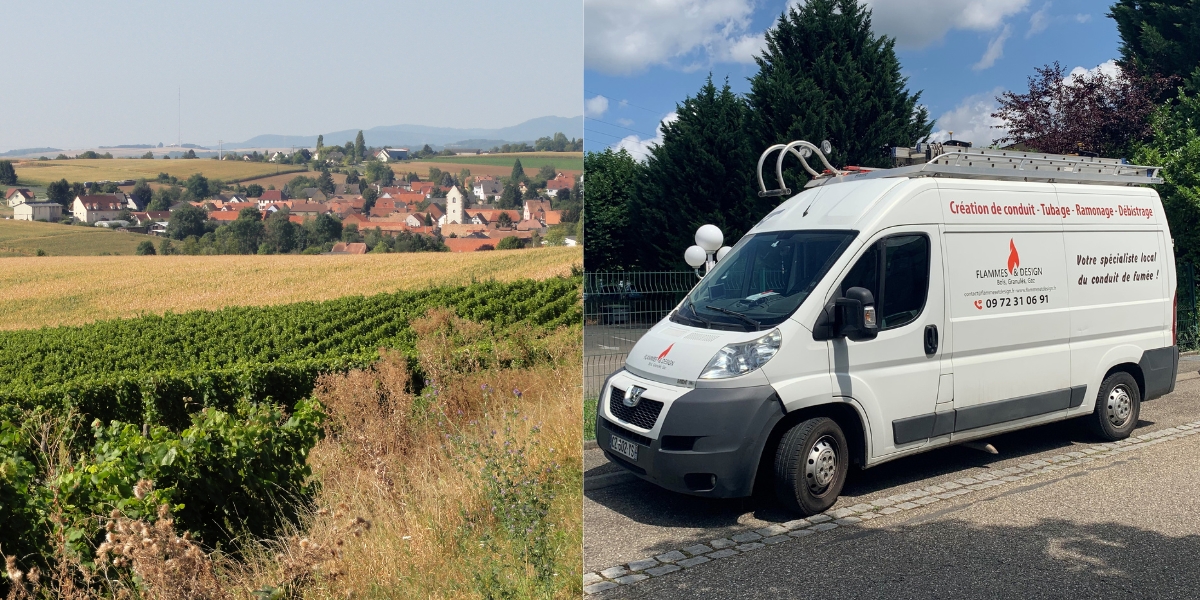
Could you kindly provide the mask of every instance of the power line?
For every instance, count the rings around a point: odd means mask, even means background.
[[[653,114],[665,114],[660,111],[657,111],[646,108],[630,103],[626,100],[622,100],[620,105],[627,106],[640,109]],[[585,89],[585,94],[590,94],[602,96],[609,98],[607,95],[594,92]]]
[[[611,137],[619,140],[629,136],[619,136],[612,134],[595,130],[585,128],[585,133],[588,132],[594,133]]]
[[[636,130],[626,127],[608,122],[602,120],[589,117],[584,118],[611,126],[627,130],[645,136],[651,137],[655,137],[654,135],[642,131]]]

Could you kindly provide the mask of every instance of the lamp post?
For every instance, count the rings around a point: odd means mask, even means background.
[[[685,260],[696,272],[697,277],[702,279],[716,264],[728,254],[730,247],[723,245],[724,240],[722,231],[716,226],[711,224],[705,224],[698,229],[694,238],[696,244],[686,249],[684,256]],[[705,266],[705,273],[701,274],[699,270],[701,266]]]

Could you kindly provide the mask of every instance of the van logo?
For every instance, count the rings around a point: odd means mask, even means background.
[[[1010,252],[1007,264],[1010,274],[1015,274],[1015,268],[1020,265],[1019,255],[1015,246],[1015,244],[1012,238],[1010,238]]]
[[[674,361],[666,358],[669,353],[672,349],[674,345],[673,343],[660,353],[657,357],[650,354],[646,354],[642,357],[647,361],[648,366],[658,369],[665,369],[674,365]]]
[[[1021,267],[1021,260],[1013,238],[1010,237],[1008,258],[1004,268],[982,268],[975,271],[976,279],[992,279],[1001,280],[1011,277],[1022,277],[1031,278],[1040,276],[1044,273],[1042,267]],[[1033,279],[1021,282],[1011,280],[1006,284],[1032,283]]]
[[[638,386],[631,386],[625,393],[622,402],[626,407],[633,408],[638,405],[646,389]]]

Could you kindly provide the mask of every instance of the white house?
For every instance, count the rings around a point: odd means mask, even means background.
[[[502,194],[502,187],[498,181],[493,179],[480,179],[475,181],[473,189],[474,196],[482,201],[485,201],[494,197]]]
[[[453,186],[447,193],[446,198],[446,222],[450,223],[459,224],[464,223],[464,196],[457,186]]]
[[[23,188],[12,188],[7,191],[6,198],[9,207],[14,207],[20,204],[33,201],[35,196],[29,189]]]
[[[32,202],[25,202],[14,207],[14,219],[28,221],[40,221],[57,222],[61,217],[62,211],[62,207],[59,203],[45,202],[40,203]]]
[[[73,217],[82,222],[91,223],[116,219],[123,210],[128,210],[126,199],[112,195],[95,195],[91,196],[80,196],[75,199],[72,208]]]
[[[383,148],[377,155],[378,159],[383,162],[392,162],[407,159],[409,151],[407,148]]]

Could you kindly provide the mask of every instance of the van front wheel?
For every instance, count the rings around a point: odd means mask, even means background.
[[[779,443],[774,461],[776,494],[785,507],[806,516],[823,512],[833,505],[839,496],[845,481],[849,464],[849,452],[844,434],[836,422],[828,418],[821,417],[804,421],[796,425],[784,434]]]
[[[1127,438],[1133,431],[1137,424],[1140,412],[1140,391],[1136,381],[1129,373],[1121,371],[1111,374],[1103,382],[1098,393],[1095,411],[1088,419],[1090,427],[1098,436],[1108,441],[1115,441]]]

